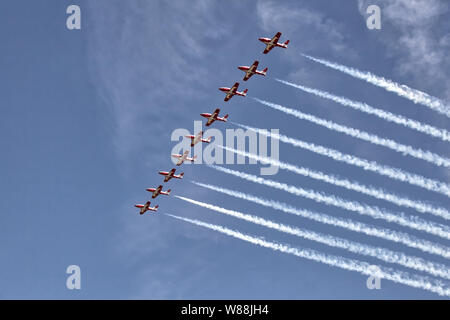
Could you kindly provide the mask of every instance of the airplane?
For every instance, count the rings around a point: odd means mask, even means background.
[[[178,158],[179,159],[176,165],[179,166],[184,163],[185,160],[189,161],[194,162],[197,157],[198,156],[194,156],[193,158],[188,157],[189,151],[187,150],[182,154],[184,155],[176,154],[172,154],[172,157]]]
[[[160,185],[156,188],[148,188],[145,190],[153,193],[152,196],[153,199],[157,197],[157,196],[161,194],[162,195],[170,195],[171,189],[168,189],[166,192],[162,191],[163,186],[161,185]]]
[[[200,131],[196,136],[190,135],[184,136],[191,139],[191,147],[194,147],[195,145],[196,144],[201,141],[201,142],[210,143],[212,137],[210,137],[207,139],[203,139],[203,131]]]
[[[217,120],[220,121],[227,122],[228,114],[227,114],[223,117],[218,117],[220,110],[218,107],[212,114],[210,113],[201,113],[200,115],[203,117],[208,118],[208,121],[206,122],[206,126],[210,126],[213,122]]]
[[[254,74],[265,76],[268,69],[267,67],[263,70],[261,71],[257,70],[257,69],[259,62],[256,60],[250,67],[248,66],[239,66],[238,69],[239,69],[246,72],[245,76],[244,76],[243,80],[246,81]]]
[[[224,101],[228,101],[229,99],[235,95],[239,95],[245,97],[247,92],[248,92],[248,89],[246,89],[242,92],[237,91],[239,84],[237,81],[231,88],[225,87],[220,87],[219,90],[226,92],[226,96],[224,100]]]
[[[165,176],[164,181],[164,182],[168,182],[170,179],[174,178],[178,179],[182,179],[184,174],[184,172],[178,175],[175,174],[176,169],[174,168],[169,171],[170,172],[164,171],[159,171],[158,173]]]
[[[136,208],[140,208],[140,215],[142,215],[147,211],[151,211],[156,212],[159,206],[157,205],[154,207],[150,207],[150,201],[147,201],[144,205],[140,204],[136,204],[135,206]]]
[[[266,44],[266,48],[264,49],[263,53],[266,54],[270,51],[275,47],[287,48],[288,44],[289,44],[289,40],[283,43],[279,43],[278,41],[281,36],[281,32],[277,32],[275,36],[272,38],[259,38],[260,41]]]

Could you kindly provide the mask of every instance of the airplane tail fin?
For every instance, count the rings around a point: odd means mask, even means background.
[[[288,43],[289,45],[290,40],[287,40],[284,44],[287,48]]]
[[[159,205],[157,205],[156,204],[155,209],[158,209],[159,207]]]
[[[207,143],[210,143],[212,138],[212,136],[211,136],[206,139]]]
[[[167,191],[167,195],[169,195],[171,191],[171,189],[168,189]]]
[[[267,67],[262,71],[264,75],[265,76],[268,70],[268,67]]]
[[[183,177],[184,173],[183,171],[180,175],[181,179]]]
[[[243,92],[243,94],[245,97],[248,91],[248,89],[245,89]]]
[[[229,115],[227,113],[224,117],[224,119],[226,122]]]

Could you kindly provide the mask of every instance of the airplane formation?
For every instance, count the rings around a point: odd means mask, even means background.
[[[272,38],[261,38],[257,39],[266,45],[263,54],[266,54],[276,47],[287,48],[289,43],[289,39],[283,43],[278,42],[281,36],[281,32],[277,32]],[[258,70],[259,61],[255,60],[251,66],[239,66],[238,69],[244,71],[245,75],[242,81],[246,81],[256,74],[257,75],[265,76],[268,70],[267,67],[262,70]],[[248,90],[238,91],[239,86],[239,82],[236,82],[231,88],[227,87],[220,87],[219,90],[227,93],[223,101],[227,102],[235,95],[246,97]],[[213,113],[202,113],[199,115],[207,119],[206,126],[209,126],[216,121],[227,122],[228,118],[228,114],[219,118],[220,110],[218,107]],[[188,135],[184,137],[191,139],[190,147],[194,147],[198,142],[206,143],[210,143],[212,136],[205,139],[203,137],[203,130],[194,135]],[[169,171],[159,171],[158,173],[164,176],[164,183],[166,183],[173,178],[178,179],[182,179],[184,175],[184,172],[175,175],[176,169],[174,168]],[[177,166],[181,166],[186,161],[194,162],[197,156],[189,157],[189,151],[187,150],[182,154],[172,154],[172,157],[178,158]],[[152,193],[152,199],[155,199],[159,195],[164,195],[169,196],[172,190],[163,191],[163,185],[160,185],[156,188],[148,188],[145,190]],[[144,204],[136,204],[135,207],[140,209],[139,213],[142,215],[148,211],[156,212],[159,206],[150,207],[151,201],[148,201]]]

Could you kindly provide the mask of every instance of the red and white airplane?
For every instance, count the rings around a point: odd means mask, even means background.
[[[151,211],[156,212],[159,206],[157,205],[154,207],[150,207],[150,201],[147,201],[144,205],[140,204],[136,204],[135,206],[136,208],[140,208],[140,215],[142,215],[147,211]]]
[[[186,150],[182,155],[178,154],[172,154],[172,157],[177,158],[179,159],[176,165],[179,166],[185,162],[183,161],[189,161],[194,162],[197,157],[198,156],[191,157],[193,158],[189,157],[188,158],[189,150]]]
[[[248,92],[248,89],[245,89],[245,90],[241,92],[237,91],[239,84],[237,81],[231,88],[225,87],[220,87],[219,90],[220,90],[227,93],[226,94],[224,101],[228,101],[229,99],[235,95],[237,95],[245,97],[247,92]]]
[[[210,143],[212,138],[212,136],[207,139],[203,139],[203,131],[201,131],[196,135],[190,135],[184,136],[191,139],[191,147],[194,147],[195,145],[196,144],[201,141],[201,142]]]
[[[239,66],[238,69],[239,69],[246,72],[245,76],[244,76],[243,80],[246,81],[253,75],[256,74],[260,75],[265,76],[268,69],[267,67],[263,70],[261,71],[257,70],[258,65],[259,63],[258,61],[254,61],[254,62],[250,67],[248,66]]]
[[[184,174],[184,172],[178,175],[175,174],[176,169],[174,168],[169,171],[170,172],[164,171],[159,171],[158,173],[165,176],[164,181],[164,182],[168,182],[170,179],[174,178],[178,179],[182,179]]]
[[[284,48],[286,49],[289,43],[289,40],[283,43],[279,43],[278,41],[281,36],[281,32],[277,32],[275,36],[272,38],[259,38],[260,41],[266,44],[266,48],[264,49],[263,53],[266,54],[270,51],[275,47],[279,47]]]
[[[206,126],[210,126],[213,122],[217,120],[220,121],[227,122],[228,114],[227,114],[223,117],[219,117],[220,110],[218,107],[212,114],[210,113],[201,113],[200,115],[203,117],[208,118],[208,121],[206,122]]]
[[[156,188],[148,188],[145,190],[153,193],[152,196],[153,199],[157,197],[157,196],[161,194],[162,195],[170,195],[171,189],[169,189],[165,192],[166,191],[162,191],[163,186],[161,185],[160,185]]]

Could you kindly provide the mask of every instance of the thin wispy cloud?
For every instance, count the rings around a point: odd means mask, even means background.
[[[210,59],[206,59],[214,50],[209,43],[214,43],[214,48],[220,47],[223,36],[232,32],[228,18],[224,19],[213,2],[199,0],[194,7],[189,2],[132,1],[126,2],[116,1],[107,6],[98,2],[89,3],[89,9],[95,17],[89,20],[90,30],[87,34],[91,77],[96,89],[103,99],[106,107],[105,113],[112,123],[111,136],[117,156],[121,163],[121,171],[126,177],[136,164],[141,164],[143,154],[153,163],[162,160],[155,155],[168,151],[158,145],[147,151],[145,147],[149,145],[148,137],[167,132],[170,119],[177,120],[177,111],[182,110],[183,106],[179,101],[191,101],[206,96],[204,79],[208,76]],[[170,28],[166,25],[170,20]]]
[[[448,53],[450,49],[450,36],[448,32],[448,20],[449,8],[447,0],[358,0],[358,7],[362,16],[367,17],[365,10],[368,6],[375,4],[380,6],[382,14],[382,29],[388,29],[390,32],[383,32],[378,35],[374,35],[384,47],[385,53],[395,60],[393,71],[410,83],[414,83],[421,88],[431,90],[433,94],[446,99],[450,99],[450,83],[447,72],[450,68],[450,57]]]

